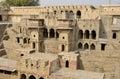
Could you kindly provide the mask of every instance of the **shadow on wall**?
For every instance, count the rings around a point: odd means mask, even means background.
[[[82,60],[81,60],[79,56],[77,59],[78,60],[77,63],[77,69],[85,70],[84,69],[84,68]]]

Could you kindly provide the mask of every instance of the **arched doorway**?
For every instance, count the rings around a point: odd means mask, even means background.
[[[83,47],[82,43],[80,42],[78,45],[78,49],[82,49]]]
[[[35,76],[32,75],[28,78],[31,79],[36,79]]]
[[[20,79],[26,79],[26,75],[25,74],[21,74]]]
[[[77,19],[78,18],[81,18],[81,11],[78,10],[76,14]]]
[[[48,32],[46,28],[45,28],[43,32],[43,37],[46,38],[48,37]]]
[[[92,39],[96,39],[96,31],[93,30],[91,33],[91,37]]]
[[[116,33],[113,33],[113,39],[116,39],[117,36]]]
[[[55,34],[54,29],[50,29],[50,38],[54,38]]]
[[[86,39],[89,39],[89,30],[86,30],[85,33],[85,35],[84,35]]]
[[[86,43],[84,46],[85,51],[87,49],[89,49],[89,45]]]
[[[95,45],[93,44],[90,45],[90,50],[95,50]]]
[[[74,14],[72,10],[71,10],[69,14],[70,14],[69,17],[71,19],[75,18],[74,17]]]
[[[65,65],[67,69],[69,66],[69,61],[67,60]]]
[[[83,39],[83,31],[81,30],[79,30],[78,35],[79,39]]]
[[[38,78],[41,79],[45,79],[42,77]]]
[[[66,46],[62,45],[62,51],[65,51],[65,47]]]

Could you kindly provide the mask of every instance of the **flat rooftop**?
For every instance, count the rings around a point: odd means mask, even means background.
[[[72,79],[103,79],[104,77],[104,73],[100,73],[87,71],[79,70],[71,70],[67,68],[63,69],[61,69],[58,71],[54,73],[52,73],[52,76],[61,76],[68,77]]]
[[[39,60],[46,61],[47,60],[51,61],[57,59],[59,57],[57,55],[49,53],[44,53],[39,52],[30,54],[24,56],[23,58],[26,59]]]
[[[0,70],[12,71],[12,72],[16,70],[17,61],[9,59],[1,58],[0,59]]]

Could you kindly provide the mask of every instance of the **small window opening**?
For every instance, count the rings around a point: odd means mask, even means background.
[[[17,42],[20,43],[20,38],[17,38]]]
[[[66,68],[70,67],[69,66],[69,61],[67,59],[66,64]]]
[[[21,56],[24,56],[24,54],[21,54]]]
[[[62,45],[62,51],[65,51],[65,47],[66,46]]]
[[[35,47],[35,43],[33,43],[33,50]]]
[[[101,44],[101,50],[104,51],[105,49],[105,44]]]
[[[116,37],[116,33],[113,33],[113,39],[116,39],[117,35]]]

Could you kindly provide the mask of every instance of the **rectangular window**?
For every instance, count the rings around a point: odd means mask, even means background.
[[[101,44],[101,50],[104,51],[105,49],[106,44]]]

